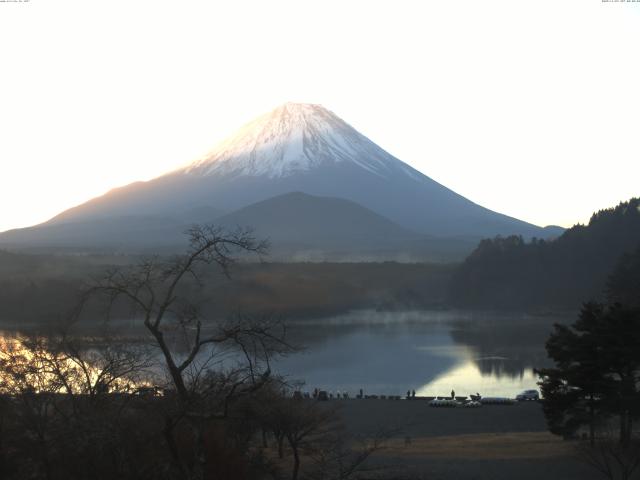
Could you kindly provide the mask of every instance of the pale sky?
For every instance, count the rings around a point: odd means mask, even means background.
[[[539,225],[556,224],[565,226],[587,221],[592,212],[640,194],[640,3],[595,0],[315,1],[104,1],[26,0],[0,3],[0,231],[41,222],[65,209],[131,181],[150,179],[198,158],[242,124],[286,101],[321,103],[392,154],[427,175],[481,205]]]

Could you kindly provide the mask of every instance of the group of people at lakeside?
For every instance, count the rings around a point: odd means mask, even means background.
[[[296,398],[312,398],[316,400],[343,399],[347,399],[351,398],[348,392],[339,390],[335,392],[331,391],[320,390],[319,388],[314,388],[313,393],[296,391],[293,395]],[[365,396],[363,389],[359,389],[359,392],[355,398],[360,399],[373,397],[374,398],[385,398],[385,395],[377,396],[379,395]],[[406,399],[416,399],[416,392],[414,388],[413,390],[407,390],[406,395]],[[481,396],[478,392],[474,395],[470,395],[471,399],[477,401],[481,400]],[[452,389],[450,396],[452,400],[456,399],[455,390]],[[389,398],[401,398],[398,396],[389,396]]]
[[[298,392],[294,392],[294,396],[296,396],[296,393],[300,394],[304,398],[312,398],[318,400],[326,400],[335,398],[338,399],[346,399],[350,398],[348,392],[342,392],[338,390],[334,393],[333,391],[329,391],[329,392],[315,388],[310,396],[308,391],[301,394]]]
[[[416,397],[416,393],[415,390],[407,390],[406,397],[406,399],[411,399]],[[479,392],[476,392],[475,396],[474,394],[470,395],[471,398],[475,400],[480,400],[481,396]],[[453,401],[456,397],[456,395],[455,390],[452,389],[450,395],[450,396]]]

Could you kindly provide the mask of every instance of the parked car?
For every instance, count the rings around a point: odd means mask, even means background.
[[[516,396],[516,400],[521,401],[538,401],[540,397],[539,398],[539,394],[537,390],[526,390]]]

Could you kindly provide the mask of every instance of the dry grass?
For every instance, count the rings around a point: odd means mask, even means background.
[[[546,432],[531,432],[529,433],[505,433],[471,434],[448,436],[411,438],[409,442],[403,439],[395,439],[389,442],[380,455],[398,457],[412,457],[453,458],[461,460],[467,460],[482,459],[486,460],[564,457],[572,454],[571,445]]]

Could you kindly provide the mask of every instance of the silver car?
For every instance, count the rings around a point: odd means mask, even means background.
[[[540,397],[539,398],[539,394],[537,390],[526,390],[516,396],[516,400],[521,401],[538,401]]]

